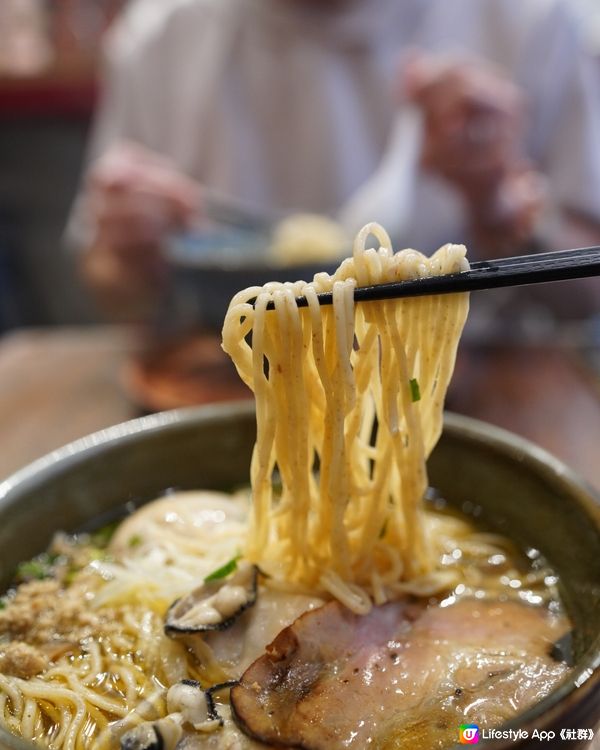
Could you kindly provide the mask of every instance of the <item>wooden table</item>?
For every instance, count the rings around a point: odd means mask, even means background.
[[[0,340],[0,445],[0,479],[33,460],[62,445],[92,432],[136,416],[137,410],[127,397],[119,382],[120,371],[123,363],[135,347],[135,338],[126,330],[101,328],[97,329],[41,329],[12,333]]]
[[[511,431],[538,444],[576,470],[596,488],[600,489],[600,369],[592,365],[592,359],[582,352],[546,347],[501,346],[491,347],[480,346],[460,349],[454,377],[447,400],[447,407],[457,412],[478,418]]]
[[[121,328],[30,329],[11,334],[0,340],[0,479],[36,458],[72,440],[94,431],[139,415],[143,409],[128,397],[123,382],[126,364],[141,347],[134,331]],[[536,442],[562,459],[600,489],[600,375],[575,351],[544,348],[490,347],[461,348],[448,405],[456,411],[483,419],[513,431]],[[245,394],[233,382],[224,388],[222,375],[218,374],[219,387],[197,391],[199,400],[224,400],[230,390],[237,398]],[[220,341],[215,337],[202,341],[203,356],[217,356]]]

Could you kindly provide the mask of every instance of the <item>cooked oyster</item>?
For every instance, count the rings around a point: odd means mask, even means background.
[[[184,732],[183,727],[188,724],[195,730],[204,734],[212,732],[223,727],[223,719],[218,713],[213,695],[233,686],[236,682],[217,684],[204,691],[198,681],[185,679],[171,686],[166,696],[168,713],[164,718],[154,722],[148,721],[140,724],[123,735],[121,739],[121,750],[175,750]]]
[[[120,744],[121,750],[174,750],[183,732],[180,721],[167,716],[155,722],[144,722],[128,732],[121,737]]]
[[[206,579],[204,583],[189,594],[173,603],[167,613],[165,623],[165,633],[170,637],[175,638],[195,633],[228,629],[244,611],[255,604],[257,598],[258,570],[255,566],[247,562],[241,562],[236,568],[232,575],[214,580]]]

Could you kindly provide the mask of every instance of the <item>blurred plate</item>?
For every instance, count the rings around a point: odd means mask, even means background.
[[[220,336],[213,334],[198,333],[169,341],[157,340],[147,346],[145,350],[131,358],[125,365],[121,373],[121,382],[129,398],[144,411],[153,412],[193,405],[217,402],[248,399],[253,395],[241,380],[231,360],[220,347]]]

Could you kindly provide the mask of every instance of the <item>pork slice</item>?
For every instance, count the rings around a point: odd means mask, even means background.
[[[246,672],[231,693],[233,716],[243,731],[268,745],[313,750],[335,750],[339,748],[375,748],[381,750],[415,746],[446,747],[456,742],[458,725],[467,721],[491,726],[509,718],[548,693],[568,671],[567,665],[556,663],[549,655],[550,645],[568,629],[567,619],[517,602],[495,602],[464,599],[449,607],[431,606],[402,601],[373,608],[367,616],[357,616],[335,602],[305,614],[283,630]]]
[[[290,625],[302,614],[322,606],[324,600],[300,594],[291,594],[262,587],[259,592],[255,605],[249,609],[230,627],[223,631],[214,631],[190,636],[186,641],[193,649],[195,640],[199,636],[210,649],[215,660],[227,674],[228,679],[238,679],[249,666],[264,652],[266,647],[282,629]]]

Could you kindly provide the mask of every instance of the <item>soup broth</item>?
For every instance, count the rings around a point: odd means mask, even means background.
[[[48,552],[20,566],[15,584],[0,601],[0,705],[3,723],[15,734],[52,748],[151,748],[155,731],[162,737],[163,747],[234,748],[278,746],[409,748],[415,744],[443,748],[456,744],[459,724],[497,726],[547,695],[570,670],[556,653],[555,644],[570,628],[557,594],[557,577],[536,550],[519,551],[503,536],[478,530],[471,519],[448,512],[439,500],[428,504],[425,519],[428,535],[436,543],[436,575],[429,595],[407,591],[394,602],[376,604],[368,615],[355,615],[336,603],[326,591],[285,586],[257,571],[248,585],[254,600],[248,607],[243,599],[227,603],[225,594],[244,589],[242,550],[249,506],[249,494],[193,493],[170,494],[136,511],[117,526],[91,535],[57,535]],[[226,628],[207,626],[206,613],[212,609],[232,620]],[[184,617],[174,618],[173,602],[196,596]],[[273,653],[292,637],[296,647],[273,659]],[[318,716],[321,728],[314,737],[309,731]]]

